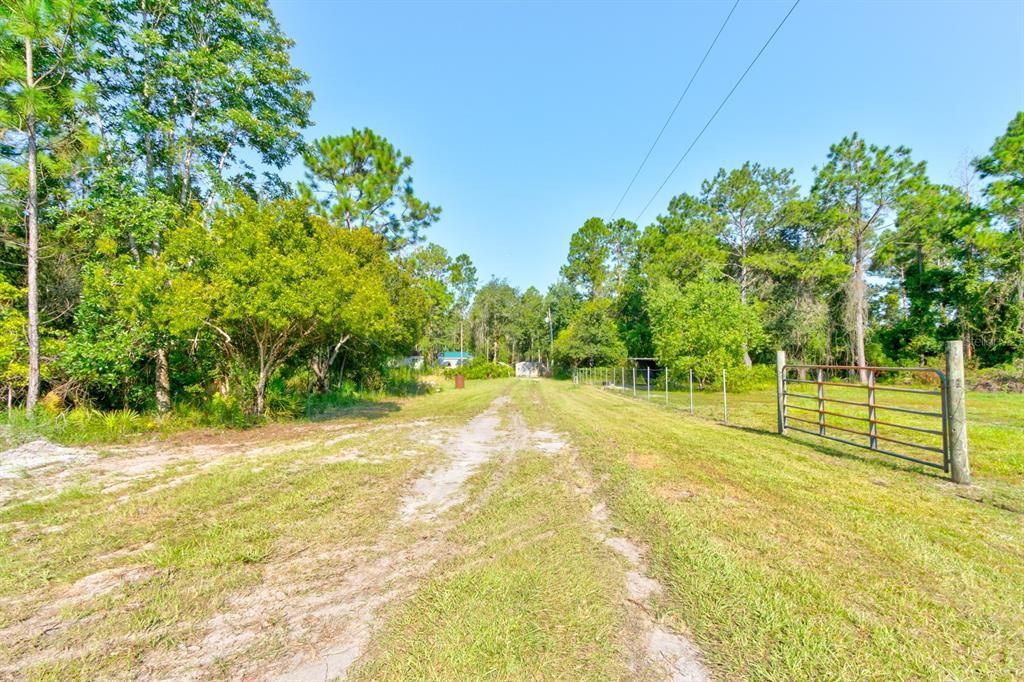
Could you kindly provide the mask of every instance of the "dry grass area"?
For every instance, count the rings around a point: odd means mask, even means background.
[[[228,670],[258,670],[265,660],[281,657],[315,635],[316,619],[306,617],[330,586],[343,579],[352,564],[365,560],[409,486],[441,456],[431,436],[461,423],[500,389],[482,384],[471,391],[361,409],[329,422],[272,426],[247,432],[195,432],[129,447],[59,451],[63,454],[0,481],[7,501],[0,509],[0,654],[0,677],[79,678],[177,677],[189,668],[197,678]]]

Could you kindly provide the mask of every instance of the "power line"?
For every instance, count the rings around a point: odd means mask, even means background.
[[[623,201],[635,182],[679,107],[686,96],[689,90],[730,19],[740,1],[736,0],[725,19],[689,80],[684,90],[678,99],[666,120],[616,205],[607,220],[611,220],[618,211]]]
[[[697,143],[739,86],[755,64],[767,48],[798,5],[801,0],[796,0],[761,48],[719,105],[667,176],[634,220],[638,222],[642,216],[657,197]]]

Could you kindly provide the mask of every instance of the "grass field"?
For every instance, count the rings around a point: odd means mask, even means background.
[[[690,417],[685,393],[633,398],[619,391],[555,381],[471,381],[467,389],[356,407],[324,422],[273,425],[247,432],[187,432],[151,442],[70,452],[67,461],[0,481],[0,594],[0,679],[65,679],[270,678],[298,670],[363,679],[668,679],[651,655],[644,634],[662,626],[697,644],[711,676],[728,679],[1020,679],[1024,673],[1024,396],[972,394],[968,399],[974,487],[955,486],[934,470],[813,438],[776,436],[774,391],[729,396],[729,426],[716,422],[713,394],[698,394],[697,417]],[[630,576],[654,590],[639,598],[631,592]],[[614,547],[638,547],[639,563]]]
[[[969,392],[966,398],[971,469],[980,479],[1024,486],[1024,394],[977,392]],[[728,420],[730,424],[770,432],[776,432],[777,420],[776,394],[774,389],[727,394]],[[667,395],[663,387],[646,392],[643,386],[638,387],[635,399],[670,408],[689,414],[690,398],[687,390],[673,385]],[[722,422],[726,414],[720,390],[694,390],[694,416]],[[928,411],[939,411],[941,407],[938,397],[899,393],[886,393],[879,389],[879,404]],[[878,409],[878,418],[897,423],[933,429],[940,429],[941,420]],[[941,438],[880,425],[878,434],[935,447],[941,447]],[[866,391],[862,388],[829,386],[826,390],[827,397],[851,401],[866,401]],[[941,455],[883,443],[882,446],[941,464]],[[827,410],[865,419],[867,409],[829,402]],[[867,426],[861,421],[828,415],[828,424],[864,431]],[[789,398],[790,404],[815,408],[815,400]],[[812,443],[823,442],[792,430],[792,438]],[[632,389],[606,389],[626,398],[633,398]],[[865,445],[867,439],[840,432],[833,433]],[[791,391],[814,394],[814,386],[793,386]],[[813,421],[817,417],[794,409],[789,413],[794,417],[803,417]],[[858,449],[849,449],[840,444],[834,446],[843,452],[860,453]],[[885,461],[885,457],[862,453],[865,457]],[[814,425],[796,423],[801,427],[814,430]],[[927,468],[917,467],[918,471],[929,472]]]
[[[715,668],[727,677],[787,679],[1017,679],[1024,675],[1024,500],[1020,448],[1022,423],[1019,396],[970,396],[972,458],[978,484],[967,492],[922,468],[856,449],[753,431],[775,427],[774,391],[731,397],[731,427],[692,417],[591,385],[568,390],[543,383],[544,409],[571,435],[595,471],[607,477],[603,489],[620,523],[653,548],[656,569],[671,591],[669,612],[690,626]]]

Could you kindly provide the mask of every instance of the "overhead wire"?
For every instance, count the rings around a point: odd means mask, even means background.
[[[725,105],[779,32],[788,19],[799,4],[801,0],[796,0],[743,72],[712,114],[708,120],[655,192],[637,215],[634,222],[638,222],[683,162]]]
[[[653,142],[650,146],[641,162],[608,218],[609,221],[614,217],[651,155],[687,94],[710,54],[739,4],[739,0],[735,0],[729,12],[690,78],[682,93],[679,97]]]

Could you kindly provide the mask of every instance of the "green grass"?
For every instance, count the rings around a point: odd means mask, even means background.
[[[207,620],[235,595],[261,582],[265,565],[298,553],[314,553],[371,542],[385,526],[411,482],[436,460],[437,453],[429,448],[417,458],[400,458],[377,463],[329,460],[337,449],[316,441],[307,447],[250,459],[234,456],[207,467],[180,465],[119,490],[105,492],[87,480],[46,499],[10,503],[0,508],[0,629],[13,626],[61,596],[79,579],[113,568],[144,567],[145,578],[116,590],[73,602],[61,609],[61,628],[0,646],[0,668],[28,659],[21,673],[32,679],[91,679],[130,676],[144,654],[195,642]],[[483,409],[505,386],[500,382],[489,382],[426,397],[354,407],[346,419],[368,425],[435,417],[438,424],[455,423]],[[383,454],[419,445],[408,440],[414,432],[373,431],[345,441],[342,448],[358,448],[363,455]],[[36,646],[73,652],[73,656],[34,660],[31,655]]]
[[[1024,394],[977,392],[968,392],[966,398],[969,450],[972,472],[979,478],[990,482],[1024,486]],[[777,419],[776,394],[774,389],[727,394],[729,424],[772,432],[776,431]],[[890,392],[878,390],[878,404],[928,411],[941,411],[940,397]],[[726,416],[720,388],[716,390],[694,390],[694,415],[700,417],[720,421]],[[690,413],[689,391],[671,385],[667,401],[663,385],[659,390],[652,386],[649,402]],[[877,418],[895,423],[940,430],[941,420],[879,409]],[[879,435],[909,441],[940,448],[942,438],[887,426],[879,426]],[[826,397],[858,402],[866,401],[867,391],[862,388],[826,386]],[[870,459],[888,460],[885,456],[842,446],[793,431],[789,434],[795,439],[827,444],[839,450]],[[879,446],[941,464],[942,455],[881,441]],[[828,403],[826,409],[842,414],[867,418],[867,409],[838,403]],[[829,415],[826,423],[854,430],[866,431],[866,422]],[[816,400],[789,398],[790,404],[816,408]],[[867,439],[835,430],[834,435],[867,445]],[[792,408],[789,416],[815,420],[817,415]],[[814,395],[815,386],[791,386],[791,391]],[[624,398],[633,398],[631,389],[605,389]],[[648,401],[648,394],[643,386],[637,388],[636,400]],[[813,430],[816,426],[793,421],[794,425]]]
[[[0,631],[44,613],[38,632],[13,639],[0,632],[0,671],[14,669],[30,679],[130,678],[157,652],[167,660],[201,641],[207,622],[264,581],[271,568],[302,589],[328,589],[331,578],[319,570],[291,568],[290,557],[327,556],[377,546],[386,531],[390,548],[417,542],[423,529],[414,524],[396,535],[388,524],[409,486],[445,456],[427,436],[437,428],[458,428],[505,392],[514,400],[500,412],[508,429],[517,410],[532,428],[554,427],[570,437],[574,450],[551,455],[529,449],[487,463],[468,481],[466,503],[445,513],[440,559],[409,599],[392,603],[377,615],[381,628],[354,675],[361,679],[627,679],[634,641],[623,608],[623,562],[596,537],[589,519],[590,485],[608,505],[616,531],[648,546],[650,570],[666,587],[657,618],[695,638],[715,675],[725,679],[1022,679],[1024,674],[1024,472],[1021,462],[1023,395],[971,394],[968,398],[974,487],[955,486],[935,470],[815,438],[775,436],[775,396],[772,390],[730,395],[730,426],[715,421],[716,392],[697,394],[698,419],[687,416],[687,394],[652,394],[652,401],[563,381],[469,381],[462,392],[445,382],[431,395],[352,405],[337,418],[354,427],[417,423],[416,428],[367,430],[335,447],[324,444],[331,432],[298,423],[245,432],[255,446],[280,445],[254,457],[231,456],[209,466],[185,462],[112,491],[86,478],[52,496],[0,506]],[[107,570],[133,567],[143,572],[119,588],[63,603],[56,613],[44,614],[82,578]],[[268,661],[290,654],[270,621],[244,655]],[[331,459],[341,447],[370,455],[417,449],[419,456],[372,463]],[[188,443],[224,434],[172,434]],[[237,661],[220,661],[225,678]]]
[[[782,679],[1015,679],[1024,675],[1024,515],[976,499],[947,481],[870,453],[717,424],[592,387],[546,382],[535,385],[543,405],[526,405],[531,412],[553,415],[560,427],[570,433],[602,484],[615,520],[652,547],[654,571],[669,586],[668,614],[689,626],[716,671],[727,678]],[[989,475],[1005,486],[1008,499],[1018,504],[1024,495],[1010,482],[1020,473],[1002,441],[974,431],[979,488],[984,490]],[[774,425],[774,394],[754,394],[730,404],[730,418],[754,426]],[[1013,413],[995,401],[971,399],[977,419],[996,421]]]
[[[368,680],[445,679],[613,679],[625,677],[621,616],[622,578],[614,553],[596,540],[589,522],[589,499],[574,492],[576,480],[567,460],[524,451],[510,464],[492,462],[470,481],[475,497],[488,496],[472,514],[455,513],[462,521],[450,535],[450,558],[434,572],[433,578],[407,603],[395,609],[369,660],[355,677]]]

